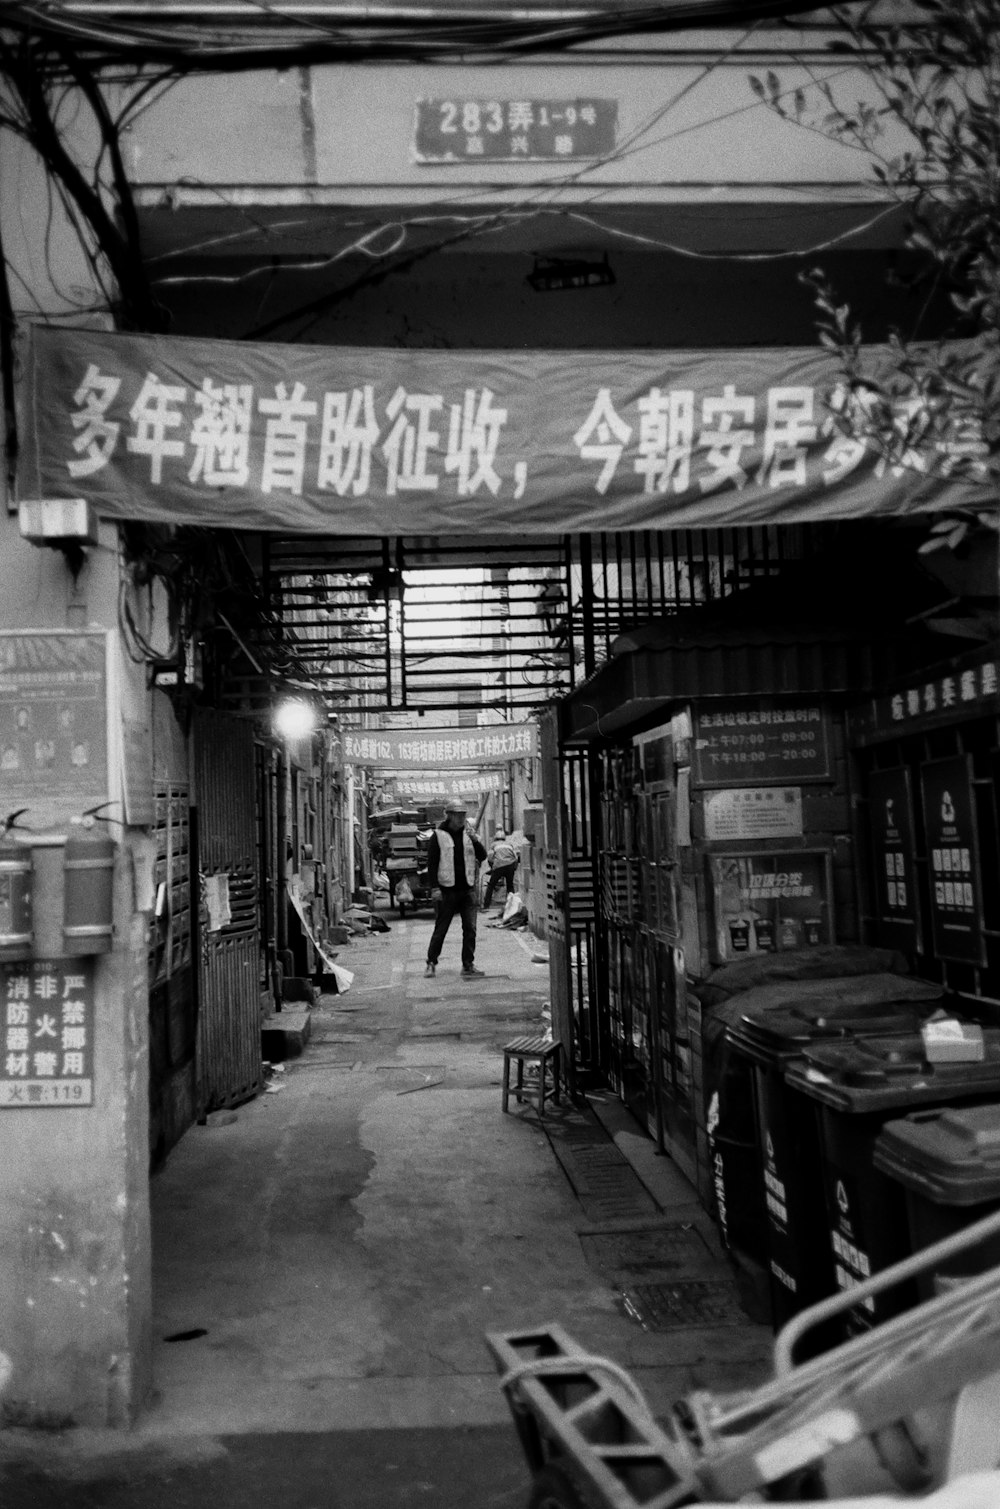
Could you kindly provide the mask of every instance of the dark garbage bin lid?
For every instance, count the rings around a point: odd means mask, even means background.
[[[937,1204],[972,1205],[1000,1199],[1000,1102],[973,1106],[951,1107],[922,1111],[884,1125],[874,1145],[873,1160],[878,1169]]]
[[[747,1011],[729,1031],[730,1040],[751,1055],[772,1059],[786,1059],[800,1054],[812,1044],[842,1042],[860,1035],[916,1035],[923,1021],[936,1010],[933,1002],[905,1003],[874,1003],[868,1008],[856,1003],[814,1002],[791,1008]]]
[[[876,1033],[917,1032],[922,1022],[944,1003],[945,993],[939,984],[883,971],[817,980],[774,981],[751,989],[729,999],[740,1013],[738,1021],[730,1018],[729,1037],[738,1049],[759,1062],[771,1065],[800,1052],[803,1046],[818,1040],[850,1037],[859,1032]]]
[[[828,1105],[852,1114],[898,1109],[930,1103],[943,1103],[1000,1093],[1000,1028],[983,1028],[983,1059],[976,1062],[928,1063],[920,1033],[876,1036],[860,1035],[842,1043],[811,1043],[788,1067],[786,1076],[788,1083]]]

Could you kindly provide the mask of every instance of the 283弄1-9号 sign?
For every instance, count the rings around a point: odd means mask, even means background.
[[[456,163],[470,160],[517,161],[588,159],[603,157],[615,148],[617,133],[617,100],[591,98],[563,99],[502,100],[481,98],[423,99],[417,101],[414,155],[417,163]]]

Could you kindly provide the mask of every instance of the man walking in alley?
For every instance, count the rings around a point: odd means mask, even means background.
[[[483,903],[483,911],[487,910],[491,904],[493,894],[500,881],[504,883],[506,897],[510,897],[514,890],[514,877],[519,859],[518,850],[505,835],[503,828],[498,828],[488,855],[490,871]]]
[[[486,859],[486,850],[467,825],[467,808],[461,803],[451,803],[446,807],[444,820],[434,831],[428,845],[428,880],[436,907],[436,920],[428,948],[425,976],[433,976],[445,937],[455,914],[462,918],[462,976],[468,978],[480,978],[485,973],[475,967],[477,908],[476,883],[480,865]]]

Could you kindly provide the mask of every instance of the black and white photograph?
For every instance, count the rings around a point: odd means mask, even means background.
[[[1000,1508],[1000,0],[425,0],[0,0],[0,1509],[676,1509],[779,1502],[805,1509]]]

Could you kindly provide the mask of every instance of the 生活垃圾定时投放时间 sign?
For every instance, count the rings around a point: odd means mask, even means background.
[[[31,334],[23,392],[22,499],[84,497],[107,516],[217,526],[360,534],[556,533],[805,521],[978,504],[988,496],[981,438],[970,425],[954,434],[933,460],[917,451],[892,461],[842,427],[834,412],[847,402],[831,355],[820,348],[650,352],[459,351],[297,346],[38,327]]]

